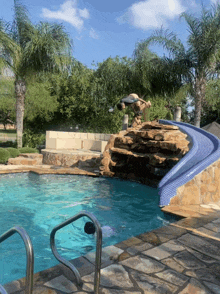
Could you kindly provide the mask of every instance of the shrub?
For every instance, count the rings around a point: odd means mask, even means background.
[[[10,154],[10,158],[14,158],[18,156],[19,156],[20,153],[18,149],[10,147],[5,150],[8,150]]]
[[[38,133],[34,133],[34,132],[28,129],[24,131],[23,136],[23,147],[28,147],[35,148],[39,145],[44,145],[45,141],[45,134]]]
[[[21,147],[23,148],[17,149],[19,150],[19,154],[22,153],[39,153],[39,151],[35,148],[25,147]]]
[[[10,154],[8,150],[4,148],[0,148],[0,164],[4,164],[7,163],[8,159],[10,158]]]
[[[17,141],[5,141],[7,142],[3,141],[5,142],[1,141],[0,142],[0,147],[7,147],[5,148],[10,147],[16,148],[17,146]]]

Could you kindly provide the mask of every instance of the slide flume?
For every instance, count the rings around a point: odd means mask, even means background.
[[[158,187],[159,189],[160,201],[159,205],[162,206],[169,205],[171,198],[176,195],[177,188],[183,185],[192,179],[206,168],[220,158],[220,140],[215,136],[209,133],[202,129],[186,123],[173,121],[161,120],[160,119],[160,123],[164,124],[168,124],[178,126],[180,130],[188,135],[187,139],[190,141],[190,150],[161,180]]]

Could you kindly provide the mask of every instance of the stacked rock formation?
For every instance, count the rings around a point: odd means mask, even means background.
[[[161,124],[155,121],[153,122],[146,122],[141,125],[134,128],[128,128],[127,130],[111,136],[103,154],[100,167],[100,174],[106,176],[137,180],[148,185],[156,186],[161,178],[189,151],[189,141],[186,139],[187,135],[181,132],[177,126]]]

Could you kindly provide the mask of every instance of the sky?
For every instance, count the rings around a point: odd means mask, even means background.
[[[25,5],[29,12],[29,17],[34,24],[44,21],[62,23],[73,42],[73,56],[85,65],[91,68],[110,57],[123,56],[132,57],[135,47],[137,43],[149,37],[156,29],[164,28],[176,33],[181,40],[186,44],[188,33],[184,20],[179,18],[179,15],[184,12],[195,14],[201,10],[201,4],[209,8],[218,0],[145,0],[141,1],[127,0],[60,0],[20,0],[21,3]],[[0,19],[10,22],[13,20],[13,0],[0,0]],[[159,47],[154,46],[150,49],[160,55],[164,54],[163,50]]]

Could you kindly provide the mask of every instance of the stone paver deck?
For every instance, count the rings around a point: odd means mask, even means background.
[[[100,289],[100,294],[185,294],[215,294],[220,293],[220,206],[211,204],[209,205],[178,207],[164,207],[164,211],[186,217],[176,222],[164,227],[136,236],[112,246],[108,246],[102,250],[102,263]],[[89,293],[93,293],[94,285],[94,253],[89,253],[86,255],[70,261],[78,268],[83,280],[83,285],[80,289],[75,282],[74,275],[61,264],[49,269],[35,274],[34,279],[34,294],[76,293],[78,294]],[[0,172],[20,171],[24,168],[25,172],[31,170],[39,173],[60,172],[66,172],[71,170],[76,173],[78,170],[50,167],[29,167],[5,167],[0,166]],[[24,293],[25,280],[24,278],[17,281],[4,285],[8,293],[14,293],[19,294]]]

